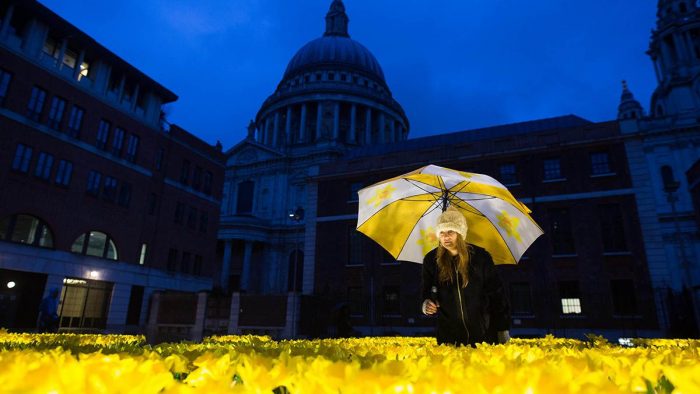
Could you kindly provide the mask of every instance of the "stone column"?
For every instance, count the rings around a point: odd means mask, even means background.
[[[268,146],[271,142],[271,118],[267,117],[266,119],[265,117],[265,123],[264,140],[264,144]]]
[[[378,121],[379,125],[378,125],[379,130],[378,135],[379,143],[385,143],[387,139],[386,137],[385,126],[385,116],[384,112],[380,112]]]
[[[63,63],[63,58],[64,58],[67,47],[67,41],[68,40],[65,39],[61,40],[61,46],[59,52],[58,58],[56,60],[58,63],[55,65],[60,69],[62,69],[64,64]]]
[[[334,113],[333,126],[333,130],[332,139],[334,140],[338,140],[339,136],[339,127],[340,107],[340,103],[336,101],[334,104]]]
[[[390,124],[389,122],[390,130],[390,142],[395,142],[399,140],[397,137],[396,132],[395,122],[396,123],[393,119],[390,119]]]
[[[373,141],[372,140],[372,109],[369,107],[366,108],[365,125],[365,143],[366,145],[370,145]]]
[[[272,146],[277,147],[279,142],[279,127],[280,119],[279,121],[280,116],[279,111],[275,111],[274,113],[272,142]]]
[[[351,143],[355,143],[357,142],[356,133],[356,113],[357,111],[356,104],[352,104],[351,108],[350,117],[350,129],[348,135],[348,142]]]
[[[301,106],[300,122],[299,133],[299,142],[305,142],[306,138],[306,123],[307,107],[305,103]]]
[[[135,111],[136,106],[138,98],[138,96],[140,93],[140,84],[136,84],[132,97],[132,103],[131,101],[130,109],[131,111]]]
[[[321,138],[322,123],[323,115],[323,106],[322,102],[319,101],[317,104],[317,113],[316,130],[315,135],[316,141],[320,140]]]
[[[292,111],[292,107],[291,105],[287,107],[285,123],[285,133],[286,137],[287,145],[291,145],[292,143],[292,133],[291,129]]]
[[[223,257],[221,275],[219,284],[222,289],[225,293],[228,289],[230,274],[230,269],[232,250],[232,240],[226,239],[224,242],[224,253]]]
[[[205,291],[201,291],[197,293],[197,301],[195,317],[195,321],[191,331],[189,340],[196,342],[200,342],[203,338],[204,329],[206,316],[206,310],[208,293]]]
[[[240,292],[234,292],[231,296],[231,301],[229,318],[229,322],[227,332],[229,334],[241,334],[238,327],[240,310]]]
[[[241,290],[249,290],[250,286],[251,264],[252,252],[252,248],[253,244],[252,241],[245,241],[244,254],[242,271],[241,280]]]

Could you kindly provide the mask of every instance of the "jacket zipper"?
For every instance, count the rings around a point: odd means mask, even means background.
[[[453,267],[455,271],[456,277],[456,289],[458,296],[460,306],[461,320],[465,329],[467,336],[467,342],[469,342],[470,337],[470,333],[467,327],[465,319],[464,310],[461,294],[460,289],[459,280],[459,276],[456,265],[454,265],[454,260],[453,262]]]

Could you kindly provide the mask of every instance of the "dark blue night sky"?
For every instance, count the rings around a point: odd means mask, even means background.
[[[651,62],[646,53],[656,14],[656,0],[447,0],[431,2],[423,0],[390,1],[344,0],[350,20],[349,34],[377,56],[395,98],[402,104],[411,122],[410,137],[414,137],[574,113],[593,121],[615,119],[623,78],[646,110],[656,82]],[[89,2],[74,0],[40,0],[45,5],[181,97],[168,107],[169,119],[212,144],[220,139],[226,150],[244,138],[246,127],[266,97],[273,92],[293,54],[305,43],[322,35],[325,26],[324,17],[332,0],[130,0]]]

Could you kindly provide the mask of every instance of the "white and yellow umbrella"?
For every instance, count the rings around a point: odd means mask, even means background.
[[[527,249],[544,232],[530,216],[530,210],[515,198],[501,183],[486,175],[453,170],[433,165],[429,165],[406,174],[374,184],[359,191],[359,206],[357,230],[370,237],[398,260],[422,263],[424,255],[438,245],[435,227],[439,215],[450,205],[457,207],[465,215],[468,225],[467,241],[488,250],[496,264],[516,264]]]

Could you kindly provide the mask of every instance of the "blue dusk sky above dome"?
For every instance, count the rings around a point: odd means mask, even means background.
[[[378,60],[395,99],[402,105],[411,124],[410,138],[570,114],[596,121],[615,120],[624,78],[646,113],[656,80],[650,58],[645,54],[656,19],[656,0],[533,0],[445,0],[440,2],[345,0],[350,37],[365,46]],[[304,44],[323,35],[330,0],[128,0],[86,3],[78,0],[40,0],[46,6],[180,97],[166,109],[169,120],[212,144],[220,140],[226,150],[244,138],[249,120],[253,119],[265,99],[274,92],[291,58]]]

